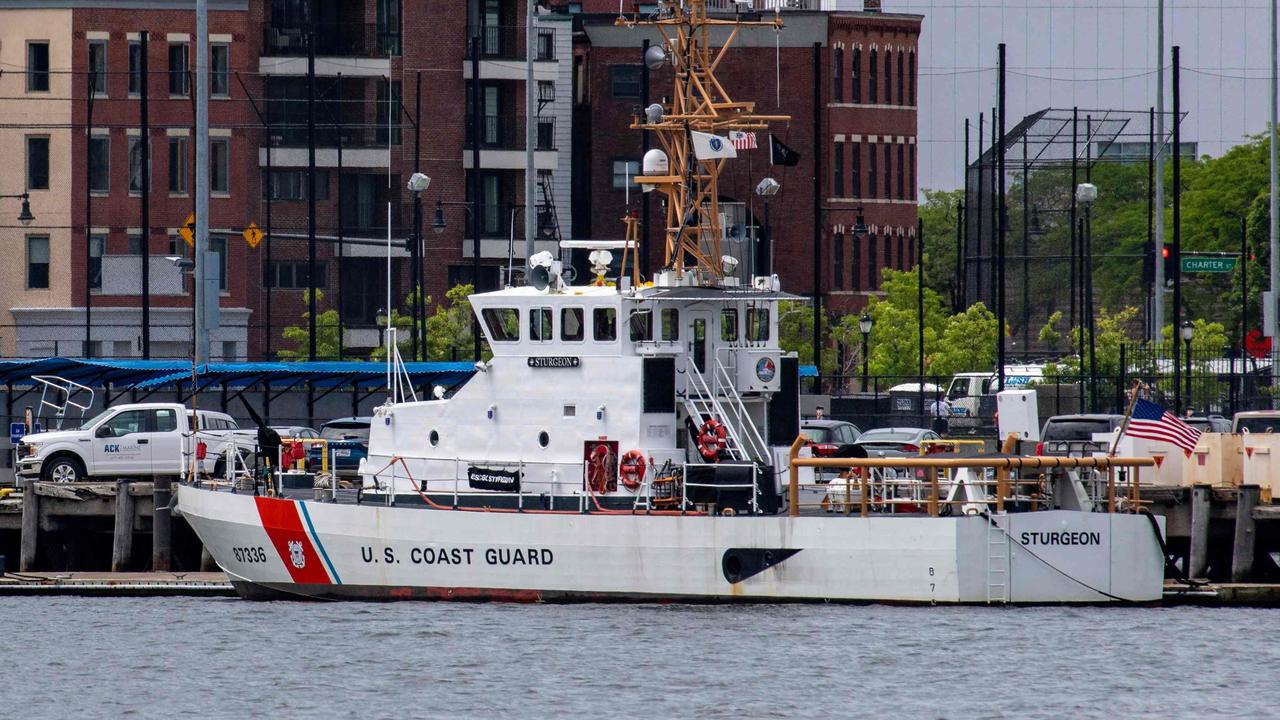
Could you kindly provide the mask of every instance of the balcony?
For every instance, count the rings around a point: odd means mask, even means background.
[[[316,23],[314,27],[315,37],[315,54],[319,57],[345,57],[382,58],[400,52],[400,38],[397,32],[385,30],[375,23]],[[262,53],[263,57],[306,57],[308,53],[307,42],[310,26],[303,24],[280,25],[269,23],[263,25],[263,38]]]
[[[481,116],[481,149],[508,150],[523,150],[525,146],[525,119],[523,115],[513,114],[496,114]],[[555,150],[555,117],[537,117],[535,150]],[[467,115],[464,145],[468,149],[473,147],[472,115]]]
[[[498,26],[483,25],[467,27],[467,50],[469,58],[477,41],[480,60],[524,60],[526,56],[525,40],[526,32],[524,26]],[[538,28],[535,61],[556,61],[555,30],[551,28]]]

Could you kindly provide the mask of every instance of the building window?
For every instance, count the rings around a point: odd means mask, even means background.
[[[376,7],[376,30],[378,37],[379,54],[384,56],[389,55],[399,55],[401,51],[401,7],[400,0],[377,0]]]
[[[868,245],[867,268],[868,275],[867,282],[867,289],[873,291],[878,290],[879,276],[878,278],[879,259],[877,255],[878,248],[877,237],[874,233],[868,236]]]
[[[264,283],[268,288],[281,289],[305,289],[310,287],[308,279],[308,263],[304,261],[277,261],[266,265]],[[326,275],[325,263],[317,263],[317,287],[323,288]]]
[[[868,168],[867,189],[868,193],[867,197],[873,198],[877,197],[878,184],[876,144],[872,143],[868,145]]]
[[[107,42],[103,40],[93,40],[88,43],[88,71],[90,75],[90,85],[94,94],[107,95]]]
[[[907,255],[907,242],[904,235],[899,235],[897,243],[898,247],[899,269],[905,269],[911,267],[911,260]]]
[[[49,147],[50,139],[46,136],[27,136],[26,141],[26,190],[49,190]]]
[[[886,49],[884,60],[884,100],[885,104],[893,105],[893,85],[892,81],[893,65],[893,58],[892,51]]]
[[[88,140],[88,176],[89,188],[92,193],[108,194],[110,187],[110,139],[106,136],[91,136]]]
[[[856,104],[861,102],[861,58],[862,54],[861,49],[855,48],[852,54],[852,59],[850,72],[851,82],[851,101]]]
[[[843,57],[843,48],[834,48],[833,53],[832,76],[833,83],[832,94],[832,102],[843,102],[843,79],[842,75]]]
[[[189,163],[188,137],[177,136],[168,138],[168,191],[172,194],[185,195],[188,191]]]
[[[231,139],[227,137],[210,138],[209,155],[210,189],[211,193],[220,194],[229,194],[229,160]]]
[[[141,82],[142,49],[140,41],[130,40],[128,47],[128,93],[131,95],[136,95],[140,93],[142,83]]]
[[[227,238],[223,237],[209,237],[209,250],[218,255],[219,280],[219,290],[224,292],[227,288],[228,261],[227,244]]]
[[[913,106],[916,105],[916,84],[917,80],[916,63],[916,53],[913,51],[908,54],[909,60],[908,78],[909,88],[908,104]]]
[[[272,170],[270,176],[264,176],[263,188],[265,200],[270,192],[270,199],[286,201],[299,201],[306,200],[308,196],[308,174],[306,169],[289,169],[287,170]],[[315,180],[316,199],[322,201],[329,200],[329,174],[327,170],[317,169],[314,176]]]
[[[26,88],[28,92],[49,92],[49,43],[45,41],[27,42],[27,59]]]
[[[628,187],[632,189],[638,188],[638,184],[635,179],[640,170],[640,162],[636,160],[614,160],[612,163],[612,186],[616,189],[622,189]]]
[[[893,239],[891,235],[886,235],[884,246],[885,258],[885,267],[891,267],[896,268],[894,261],[894,252]]]
[[[907,103],[905,95],[906,91],[906,86],[904,78],[905,72],[905,57],[903,53],[899,51],[897,71],[898,91],[898,105],[906,105]]]
[[[851,271],[850,273],[852,290],[859,290],[862,288],[861,271],[861,239],[854,233],[852,240],[852,244],[850,256]]]
[[[833,160],[833,185],[832,189],[833,197],[844,197],[844,144],[841,140],[834,143]]]
[[[910,194],[909,200],[916,200],[917,196],[917,187],[916,178],[917,174],[916,157],[916,147],[914,144],[909,146],[909,162],[908,167],[911,174],[911,178],[908,187]]]
[[[884,158],[883,173],[885,181],[884,186],[884,198],[892,198],[892,145],[887,142],[884,146]]]
[[[851,183],[851,197],[862,197],[861,166],[862,144],[856,141],[852,146],[852,160],[850,169]]]
[[[127,249],[126,254],[133,256],[141,255],[143,251],[143,246],[142,235],[135,233],[129,233],[127,236]]]
[[[168,73],[169,95],[186,97],[189,93],[188,52],[188,43],[182,42],[168,44]]]
[[[210,90],[212,97],[229,98],[229,52],[230,46],[225,43],[210,44]]]
[[[898,163],[897,174],[897,197],[900,199],[906,199],[905,183],[906,173],[906,163],[905,159],[906,151],[906,144],[900,143],[897,148],[897,159]]]
[[[380,145],[385,145],[388,141],[388,131],[390,131],[390,141],[392,145],[399,145],[401,141],[400,112],[401,94],[401,81],[391,81],[389,85],[386,80],[379,80],[377,87],[377,103],[376,107],[377,141]]]
[[[641,95],[641,85],[642,75],[640,65],[612,65],[609,69],[611,94],[614,99],[639,99]]]
[[[143,192],[144,180],[143,144],[141,136],[131,136],[128,140],[129,171],[128,190],[131,194],[139,194]],[[148,170],[151,163],[147,162]],[[148,177],[147,185],[151,184]]]
[[[32,235],[27,237],[27,289],[49,289],[49,235]]]
[[[870,104],[877,104],[877,50],[871,49],[869,56],[868,79],[868,100]]]
[[[833,260],[834,280],[833,285],[836,290],[844,290],[844,241],[845,237],[843,232],[835,233],[833,247]]]
[[[100,290],[102,281],[101,275],[102,265],[102,257],[105,253],[107,236],[103,234],[91,234],[89,238],[88,279],[90,290]]]

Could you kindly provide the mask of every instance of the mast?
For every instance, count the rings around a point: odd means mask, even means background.
[[[694,132],[718,135],[725,144],[727,132],[765,130],[769,122],[790,120],[789,116],[755,114],[755,103],[734,101],[714,73],[744,26],[780,28],[784,25],[778,12],[770,20],[713,19],[709,14],[707,0],[660,0],[653,20],[619,17],[616,23],[627,27],[652,26],[661,34],[663,50],[674,71],[673,96],[658,118],[643,115],[634,119],[631,128],[653,133],[670,163],[666,175],[637,175],[636,182],[652,186],[666,195],[665,267],[681,279],[687,272],[696,274],[698,281],[709,284],[717,283],[726,273],[721,259],[718,179],[724,167],[725,157],[698,159],[693,145]],[[715,47],[710,30],[718,25],[730,30],[722,46]]]

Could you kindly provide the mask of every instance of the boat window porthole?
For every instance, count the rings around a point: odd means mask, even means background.
[[[539,433],[538,439],[540,446],[544,448],[549,445],[549,435],[545,430]]]
[[[439,440],[439,434],[437,430],[431,430],[429,437],[429,441],[432,447],[438,446]]]

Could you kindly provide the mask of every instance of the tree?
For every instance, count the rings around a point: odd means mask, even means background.
[[[959,289],[960,271],[958,267],[955,249],[959,216],[959,206],[963,199],[963,190],[946,191],[922,189],[924,200],[919,206],[919,217],[923,225],[923,246],[925,250],[925,269],[926,285],[945,297],[953,308],[960,305]]]
[[[778,307],[779,345],[783,351],[796,353],[800,365],[813,365],[813,309],[808,303],[797,301],[780,301]],[[830,374],[836,371],[836,358],[833,349],[824,341],[822,349],[822,374]],[[828,338],[829,322],[827,315],[824,311],[820,318],[821,332],[824,339]]]
[[[474,342],[474,331],[473,312],[468,298],[474,291],[474,286],[469,283],[455,286],[446,292],[446,301],[437,305],[435,311],[426,321],[427,360],[435,361],[456,360],[461,357],[465,358],[471,352]],[[430,308],[431,300],[428,296],[426,304]]]
[[[340,355],[340,315],[336,309],[328,309],[316,315],[316,360],[336,360]],[[285,327],[282,332],[283,340],[295,343],[295,349],[280,349],[277,354],[282,360],[297,361],[309,360],[309,347],[310,331],[309,326],[310,312],[304,312],[301,317],[303,324]],[[315,290],[317,306],[323,302],[323,291]],[[302,294],[304,304],[309,305],[310,290],[305,290]]]
[[[935,351],[926,358],[926,364],[931,375],[950,375],[961,372],[987,371],[995,367],[999,325],[995,315],[980,302],[948,318],[942,339]]]
[[[874,322],[870,339],[870,372],[876,375],[915,376],[919,373],[918,302],[918,278],[916,270],[900,271],[887,268],[883,270],[882,298],[873,297],[867,309]],[[926,370],[931,347],[935,346],[944,331],[947,317],[940,295],[927,285],[924,289],[924,331]]]

